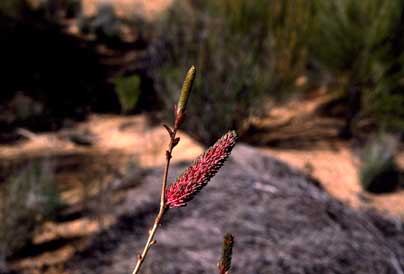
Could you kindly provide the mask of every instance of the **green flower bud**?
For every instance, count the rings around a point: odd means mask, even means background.
[[[195,66],[192,66],[188,71],[185,78],[181,91],[177,106],[177,115],[181,114],[185,112],[186,107],[195,77],[196,71],[196,70]]]

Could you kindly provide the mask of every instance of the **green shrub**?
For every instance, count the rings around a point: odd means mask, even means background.
[[[135,108],[139,99],[141,91],[140,88],[140,78],[136,75],[126,77],[122,76],[118,76],[114,81],[115,87],[115,91],[118,97],[121,106],[122,112],[127,113]]]
[[[12,176],[2,183],[0,190],[0,218],[1,222],[0,231],[0,261],[11,255],[29,243],[38,225],[46,218],[50,217],[59,205],[59,197],[53,179],[53,174],[47,162],[41,162],[37,161],[30,164],[19,172]]]
[[[311,35],[311,56],[326,70],[337,77],[339,85],[352,102],[358,101],[358,104],[350,104],[348,112],[352,115],[347,119],[353,119],[357,116],[364,118],[369,118],[382,128],[392,130],[404,130],[404,110],[403,106],[404,100],[404,29],[403,24],[404,2],[400,0],[383,1],[363,0],[359,1],[353,0],[330,1],[320,0],[313,1],[315,10]]]
[[[371,192],[386,192],[394,190],[399,185],[399,173],[394,160],[394,157],[397,151],[399,142],[398,139],[390,135],[384,134],[380,134],[371,140],[365,147],[362,153],[362,165],[360,169],[360,181],[364,190]]]
[[[275,98],[286,97],[294,89],[293,82],[304,70],[305,50],[302,42],[308,27],[309,9],[306,1],[260,0],[256,1],[242,0],[211,1],[177,1],[157,25],[157,38],[155,44],[163,64],[155,71],[156,89],[165,107],[167,114],[171,112],[183,78],[183,71],[194,63],[199,74],[204,78],[198,78],[194,86],[195,90],[188,112],[190,118],[186,127],[196,138],[204,143],[210,143],[219,137],[223,129],[230,128],[240,129],[251,114],[260,110],[268,97]]]

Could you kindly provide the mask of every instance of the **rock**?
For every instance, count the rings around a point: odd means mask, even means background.
[[[221,252],[222,237],[226,231],[235,235],[235,246],[233,250],[233,265],[230,273],[298,274],[339,273],[371,274],[394,273],[401,274],[404,267],[404,224],[386,218],[373,212],[354,210],[331,197],[312,180],[306,176],[276,160],[260,153],[254,148],[240,144],[235,148],[230,159],[209,184],[186,208],[171,209],[166,215],[162,226],[158,232],[157,243],[152,249],[141,272],[165,274],[174,273],[217,273],[216,264]],[[146,239],[147,229],[151,224],[158,208],[159,191],[162,169],[154,169],[149,171],[142,185],[130,191],[125,204],[121,208],[121,216],[116,224],[107,231],[96,236],[91,246],[76,256],[68,266],[70,273],[104,273],[125,274],[130,273],[136,261],[136,255],[141,251]],[[179,164],[172,168],[171,178],[175,178],[188,164]]]

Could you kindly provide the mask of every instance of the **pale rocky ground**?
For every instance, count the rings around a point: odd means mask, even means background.
[[[0,145],[0,158],[2,162],[11,164],[36,158],[48,158],[61,172],[55,177],[63,187],[63,199],[74,208],[82,201],[84,205],[95,210],[93,214],[60,223],[47,223],[37,236],[34,242],[39,245],[59,238],[66,239],[66,244],[56,249],[29,256],[13,263],[14,267],[25,269],[30,273],[84,273],[75,263],[83,264],[83,269],[91,269],[96,261],[87,261],[88,252],[96,252],[96,256],[104,257],[114,261],[101,266],[94,273],[107,273],[110,266],[121,273],[132,263],[133,249],[138,248],[138,243],[131,244],[135,237],[142,237],[146,223],[138,226],[132,216],[127,216],[129,224],[133,223],[133,227],[125,227],[125,214],[143,214],[146,204],[153,204],[152,199],[157,200],[155,192],[160,183],[161,169],[168,140],[167,134],[162,126],[152,125],[144,115],[133,116],[93,115],[85,122],[79,124],[71,129],[53,133],[34,134],[24,131],[20,132],[29,138],[15,145]],[[223,200],[226,190],[221,179],[234,181],[231,192],[236,195],[238,186],[240,193],[232,201],[236,201],[259,213],[257,218],[262,220],[273,215],[289,219],[289,210],[298,210],[298,205],[272,205],[271,195],[291,195],[303,200],[305,184],[313,202],[308,202],[306,210],[318,207],[314,204],[328,198],[337,212],[341,210],[350,216],[354,216],[356,208],[372,208],[382,212],[387,211],[398,224],[404,213],[402,205],[404,198],[403,191],[390,194],[374,195],[366,194],[367,199],[359,198],[360,188],[357,176],[357,160],[347,144],[340,143],[337,149],[324,148],[295,150],[262,148],[248,148],[241,145],[230,165],[218,179],[220,192],[208,190],[213,199]],[[221,231],[229,227],[236,227],[242,223],[215,227],[211,232],[218,237],[209,239],[204,251],[186,251],[186,256],[194,261],[201,273],[212,269],[201,261],[210,263],[214,260],[213,253],[207,251],[219,247]],[[203,147],[180,131],[181,142],[174,152],[173,164],[192,161],[203,151]],[[258,206],[260,200],[251,200],[251,205],[244,204],[249,194],[242,194],[246,187],[255,193],[250,195],[268,195],[266,204]],[[191,207],[191,216],[197,218],[183,223],[186,229],[199,226],[200,222],[212,220],[203,215],[199,221],[200,213],[194,212]],[[264,264],[270,263],[275,270],[283,268],[281,261],[286,251],[279,250],[279,255],[272,254]],[[238,231],[244,235],[257,235],[262,238],[265,230],[272,227],[251,227]],[[309,243],[291,237],[288,247],[300,250]],[[72,136],[88,136],[90,145],[79,145]],[[119,243],[116,252],[105,254],[103,245],[110,246],[115,241]],[[287,190],[289,183],[294,190],[295,175],[299,183],[299,193],[282,193]],[[108,231],[121,235],[120,228],[127,239],[117,238],[109,241]],[[138,173],[139,167],[151,170],[146,172],[146,179],[142,179],[144,175],[129,176],[134,171]],[[155,206],[151,206],[145,214],[147,225],[154,212]],[[327,193],[314,186],[308,175],[316,179]],[[297,169],[290,169],[269,157],[277,158]],[[185,229],[180,221],[180,228],[174,227],[166,232],[168,237],[178,229]],[[258,239],[247,239],[241,241],[254,241],[247,248],[257,248]],[[228,179],[225,172],[236,168],[236,175]],[[264,213],[273,206],[278,207],[280,212],[273,211],[269,216]],[[74,263],[65,272],[64,264],[72,259]],[[236,269],[250,269],[246,261]],[[101,195],[95,199],[92,195],[101,189]],[[340,235],[346,242],[353,240],[345,235]],[[381,274],[389,267],[379,265]],[[312,212],[309,218],[324,213]],[[198,208],[205,206],[201,197]],[[336,252],[345,252],[347,245]],[[303,257],[319,255],[304,253]],[[303,226],[316,221],[309,219]],[[335,199],[346,202],[345,205],[338,203]],[[132,237],[129,232],[134,229],[136,233]],[[206,212],[214,212],[214,208],[208,208]],[[249,218],[246,214],[235,218]],[[197,235],[202,235],[206,229],[202,229]],[[261,166],[266,162],[271,168]],[[325,231],[336,228],[324,227]],[[181,253],[170,251],[181,257]],[[221,209],[224,204],[216,204]],[[392,262],[397,264],[393,255]],[[180,171],[176,169],[172,176]],[[148,178],[150,172],[155,175]],[[149,269],[158,270],[149,265]],[[39,272],[32,271],[37,268]]]
[[[25,269],[31,273],[34,268],[43,273],[45,267],[51,273],[61,273],[62,265],[67,261],[81,248],[87,245],[89,237],[114,224],[116,220],[115,204],[121,200],[126,194],[126,189],[136,186],[142,176],[139,170],[145,168],[159,167],[165,162],[164,153],[168,144],[167,131],[161,126],[152,126],[145,115],[131,116],[105,115],[93,115],[85,122],[79,124],[72,129],[66,129],[58,132],[36,134],[23,129],[18,131],[27,138],[14,145],[0,145],[1,170],[6,172],[17,166],[35,159],[44,159],[51,163],[57,173],[55,178],[62,191],[62,200],[82,216],[67,221],[46,223],[34,240],[34,244],[40,245],[60,239],[67,242],[55,249],[39,252],[11,263],[19,269]],[[193,160],[203,152],[203,148],[184,133],[179,131],[181,142],[176,148],[173,164],[180,162]],[[86,140],[86,145],[76,144],[72,136]],[[135,170],[133,178],[124,176]],[[89,209],[91,213],[82,215],[81,211]]]
[[[233,255],[233,266],[232,273],[266,273],[293,274],[298,273],[315,274],[319,273],[362,274],[402,273],[404,265],[404,244],[402,236],[404,226],[396,219],[389,220],[370,212],[356,211],[333,198],[314,182],[301,173],[249,146],[238,144],[224,167],[200,194],[183,209],[169,209],[164,223],[157,235],[157,245],[153,247],[144,266],[143,273],[214,273],[220,252],[222,236],[227,231],[235,234],[236,242]],[[129,191],[124,202],[119,208],[120,215],[116,223],[107,230],[95,236],[90,246],[75,255],[67,266],[68,273],[76,274],[87,273],[128,273],[135,263],[135,254],[146,240],[147,230],[158,207],[159,184],[154,183],[161,178],[161,168],[149,170],[141,185]],[[171,180],[189,164],[185,163],[172,167]]]
[[[377,194],[363,193],[360,183],[358,171],[360,167],[360,161],[346,144],[339,144],[336,150],[329,150],[317,149],[305,151],[264,149],[271,155],[305,172],[310,174],[321,182],[327,192],[338,199],[347,203],[354,207],[372,207],[390,214],[400,216],[404,219],[404,190],[391,193]],[[404,158],[404,154],[402,152],[397,161],[400,162],[400,166],[403,167],[401,162]]]
[[[373,194],[363,192],[359,179],[359,171],[361,164],[361,160],[359,156],[360,148],[365,145],[342,140],[336,136],[342,120],[333,118],[323,117],[317,113],[318,108],[331,98],[320,93],[310,97],[292,101],[282,106],[273,107],[263,118],[256,122],[262,133],[255,136],[251,136],[255,143],[260,144],[260,150],[276,158],[281,160],[315,178],[319,181],[328,193],[355,208],[375,208],[383,212],[404,218],[404,189],[393,193]],[[400,169],[404,171],[404,148],[402,144],[397,153],[396,162]],[[278,142],[278,145],[266,146],[265,143]]]
[[[134,161],[141,167],[155,167],[164,164],[164,154],[168,141],[165,130],[161,126],[157,127],[149,125],[145,116],[132,116],[94,115],[87,121],[78,125],[74,132],[88,132],[95,143],[89,147],[77,146],[66,137],[69,131],[65,132],[33,135],[30,139],[15,146],[0,145],[0,159],[12,160],[27,157],[56,157],[71,154],[84,154],[111,155],[101,159],[111,165],[116,169],[123,169],[129,161]],[[260,148],[263,152],[282,160],[319,180],[326,190],[335,197],[356,207],[372,207],[399,216],[404,216],[404,191],[399,191],[394,193],[374,195],[364,194],[368,199],[361,199],[361,189],[358,177],[358,169],[361,162],[347,144],[340,142],[330,147],[322,147],[310,149],[286,149]],[[192,160],[203,152],[203,147],[185,134],[180,132],[181,141],[175,152],[174,161]],[[404,153],[400,153],[397,161],[403,168]]]

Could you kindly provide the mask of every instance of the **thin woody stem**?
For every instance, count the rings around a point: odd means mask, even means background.
[[[173,148],[178,144],[180,138],[176,138],[176,134],[179,128],[185,119],[185,114],[186,106],[195,76],[195,68],[193,65],[188,71],[185,78],[181,91],[179,100],[175,114],[175,120],[173,129],[171,129],[165,125],[164,126],[168,132],[170,137],[170,141],[168,149],[166,152],[166,163],[164,171],[163,179],[162,183],[160,201],[160,206],[159,211],[155,219],[152,227],[149,231],[149,235],[146,243],[141,254],[138,255],[138,259],[135,267],[132,274],[136,274],[139,272],[142,265],[150,249],[156,242],[154,239],[156,232],[167,209],[166,204],[166,188],[169,168],[172,155]]]
[[[162,185],[161,192],[160,207],[160,211],[164,210],[166,200],[165,198],[166,186],[167,182],[168,174],[169,167],[172,156],[172,151],[175,145],[174,143],[175,141],[177,130],[177,128],[175,127],[170,135],[170,142],[168,151],[166,153],[166,163],[164,172]]]
[[[176,133],[178,129],[175,127],[170,135],[170,141],[169,148],[166,152],[166,163],[164,171],[163,179],[162,184],[160,202],[160,206],[159,211],[154,221],[153,227],[149,231],[149,235],[146,243],[142,252],[138,257],[137,262],[132,274],[136,274],[139,272],[142,265],[148,252],[155,242],[154,239],[155,235],[163,217],[166,211],[165,202],[166,199],[165,196],[168,174],[169,167],[172,156],[172,152],[175,145]]]

